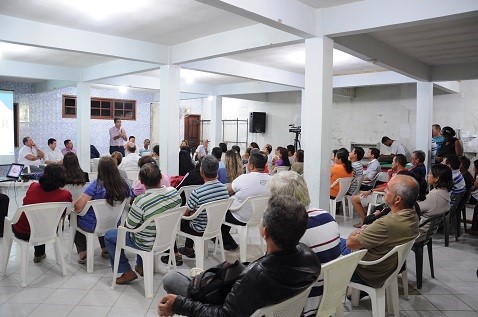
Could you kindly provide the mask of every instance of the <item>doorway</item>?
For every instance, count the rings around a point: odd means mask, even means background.
[[[201,115],[192,114],[184,118],[184,138],[188,143],[191,150],[194,154],[194,152],[200,143],[200,125]]]

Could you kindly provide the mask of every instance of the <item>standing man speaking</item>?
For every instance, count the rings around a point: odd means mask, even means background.
[[[114,121],[115,125],[109,129],[110,143],[110,148],[109,150],[110,154],[111,154],[116,151],[120,152],[124,157],[125,155],[123,143],[127,140],[126,134],[126,132],[122,127],[121,129],[122,122],[120,118],[115,116]]]

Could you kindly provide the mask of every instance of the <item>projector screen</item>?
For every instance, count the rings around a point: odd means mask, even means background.
[[[0,134],[2,137],[2,144],[0,147],[0,164],[11,163],[15,161],[14,154],[14,126],[13,103],[13,91],[4,91],[0,90]]]

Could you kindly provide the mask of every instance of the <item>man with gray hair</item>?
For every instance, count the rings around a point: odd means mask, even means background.
[[[140,155],[136,153],[136,147],[135,143],[132,142],[128,142],[125,147],[126,151],[126,156],[122,159],[122,163],[118,166],[118,168],[123,170],[128,169],[137,169],[138,167],[138,162],[140,158]]]
[[[370,225],[359,229],[350,234],[346,244],[350,250],[365,249],[369,250],[362,259],[366,261],[372,261],[381,258],[396,246],[403,244],[417,237],[419,233],[418,227],[419,221],[414,205],[417,199],[419,192],[419,187],[417,182],[413,177],[405,175],[395,175],[388,183],[388,187],[385,191],[384,201],[390,207],[391,212],[385,216],[375,221]],[[396,256],[392,256],[378,264],[367,266],[358,265],[352,278],[353,282],[364,284],[376,288],[381,287],[385,281],[396,268],[397,264]]]
[[[200,169],[200,174],[204,180],[205,183],[191,192],[187,205],[185,216],[190,216],[202,205],[206,203],[229,198],[227,187],[225,185],[218,181],[217,176],[219,165],[218,161],[213,155],[207,155],[202,158]],[[202,236],[208,222],[206,211],[205,209],[195,219],[189,220],[181,219],[180,230],[196,236]],[[187,238],[185,242],[185,246],[178,249],[175,244],[175,254],[177,263],[182,263],[182,258],[181,254],[186,256],[189,258],[195,258],[195,253],[193,247],[195,242],[191,239]],[[163,256],[161,259],[163,263],[168,263],[169,256]]]

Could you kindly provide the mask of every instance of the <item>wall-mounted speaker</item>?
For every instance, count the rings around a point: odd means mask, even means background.
[[[250,112],[249,125],[249,132],[252,133],[265,133],[266,131],[266,113],[264,112]]]

